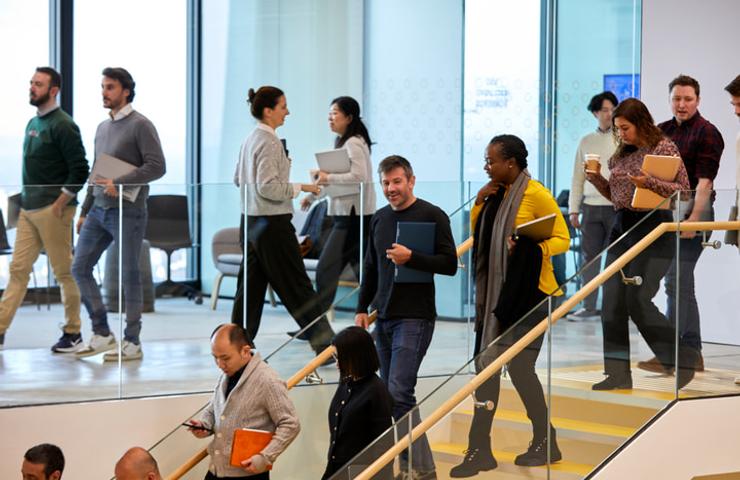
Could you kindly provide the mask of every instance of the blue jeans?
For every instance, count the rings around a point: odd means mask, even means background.
[[[396,319],[392,320],[378,319],[374,333],[380,364],[380,376],[386,384],[394,401],[393,416],[397,422],[402,421],[397,427],[399,437],[408,433],[408,418],[402,417],[416,406],[415,388],[419,368],[431,341],[434,329],[434,321],[423,319]],[[423,435],[412,444],[412,469],[422,472],[434,470],[435,466],[427,437]],[[408,464],[408,451],[404,451],[400,456],[401,469],[406,469]],[[412,420],[414,426],[420,423],[419,409],[413,409]]]
[[[79,287],[83,303],[92,321],[93,332],[98,335],[106,336],[111,334],[107,319],[107,311],[102,299],[100,289],[93,275],[93,270],[103,253],[112,242],[119,239],[119,210],[115,208],[106,209],[95,206],[89,212],[83,224],[75,250],[72,273]],[[143,301],[143,292],[139,267],[139,258],[147,221],[147,209],[131,207],[123,207],[123,234],[120,239],[122,246],[122,269],[120,273],[123,284],[123,290],[125,298],[126,326],[124,333],[124,339],[136,344],[140,344],[141,316]]]

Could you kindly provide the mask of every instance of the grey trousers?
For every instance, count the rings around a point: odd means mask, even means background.
[[[593,259],[608,246],[609,235],[614,220],[615,212],[613,206],[598,206],[583,204],[582,210],[581,235],[581,246],[582,262],[581,266],[585,265]],[[602,262],[597,261],[582,272],[583,285],[592,280],[600,271]],[[599,290],[597,289],[584,300],[584,307],[588,310],[597,310],[597,305]]]

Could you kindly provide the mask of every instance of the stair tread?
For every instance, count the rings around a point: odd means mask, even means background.
[[[573,462],[566,460],[562,460],[550,465],[550,469],[554,471],[571,473],[585,476],[595,468],[595,465],[584,464]],[[432,452],[437,451],[448,454],[457,455],[462,459],[464,455],[463,453],[466,448],[464,444],[448,443],[438,443],[431,443]],[[493,455],[499,463],[509,463],[513,464],[517,453],[499,450],[493,450]],[[524,467],[527,468],[546,468],[546,466],[538,467]]]
[[[624,438],[629,438],[638,430],[635,428],[625,427],[617,425],[603,423],[583,421],[562,417],[551,417],[551,421],[556,428],[578,431],[594,434],[598,434]],[[529,420],[525,412],[505,409],[497,409],[495,419],[528,424]],[[462,414],[472,417],[473,413],[471,409],[461,409],[456,412]]]

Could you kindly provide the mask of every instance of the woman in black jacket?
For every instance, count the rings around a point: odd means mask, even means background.
[[[356,459],[353,463],[366,465],[370,463],[392,445],[392,434],[385,435],[391,442],[384,441],[374,442],[391,426],[393,400],[384,383],[376,374],[379,367],[379,361],[373,340],[370,334],[363,328],[352,326],[341,331],[334,338],[332,343],[337,350],[336,358],[341,380],[331,403],[328,416],[330,435],[330,445],[328,453],[328,463],[322,479],[337,478],[349,478],[341,468],[372,443],[371,451],[365,453],[360,461]],[[387,468],[374,478],[384,478],[392,475],[392,471]],[[372,454],[377,450],[377,455]]]

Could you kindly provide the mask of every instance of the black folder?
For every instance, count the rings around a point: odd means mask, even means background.
[[[397,222],[396,243],[400,244],[415,252],[427,254],[434,254],[436,226],[435,222]],[[433,273],[418,270],[410,268],[405,265],[396,266],[394,283],[429,283],[433,282]]]

